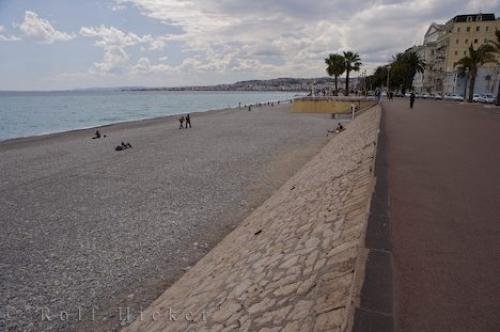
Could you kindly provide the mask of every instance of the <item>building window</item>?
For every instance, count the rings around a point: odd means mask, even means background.
[[[458,55],[458,51],[455,51],[454,54],[457,55]]]
[[[489,26],[486,26],[485,29],[486,32],[489,31]]]
[[[480,31],[480,26],[477,26],[476,29],[477,32]]]
[[[456,39],[456,44],[459,44],[459,39]]]
[[[465,39],[465,44],[468,44],[468,39]]]
[[[469,27],[467,27],[466,30],[468,32],[470,32],[471,28]]]
[[[474,43],[477,44],[478,43],[478,39],[474,39]]]
[[[460,32],[461,28],[459,27],[457,27],[457,32]]]

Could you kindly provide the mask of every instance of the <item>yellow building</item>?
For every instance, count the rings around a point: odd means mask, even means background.
[[[500,30],[500,20],[496,19],[495,14],[470,14],[456,16],[444,24],[440,25],[433,23],[426,34],[426,39],[432,35],[433,37],[431,41],[426,43],[424,38],[425,60],[428,65],[426,69],[427,73],[424,72],[424,77],[427,77],[427,81],[423,80],[423,88],[431,92],[463,94],[465,87],[465,79],[459,73],[456,63],[463,57],[468,55],[468,50],[471,45],[475,49],[484,44],[496,40],[495,30]],[[475,93],[493,93],[498,83],[499,69],[496,62],[486,64],[480,68],[476,82]]]

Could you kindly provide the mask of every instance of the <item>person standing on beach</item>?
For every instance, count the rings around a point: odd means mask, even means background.
[[[190,114],[187,114],[185,119],[186,121],[186,126],[185,126],[187,130],[188,126],[190,127],[188,128],[192,128],[190,118]]]
[[[410,95],[410,107],[412,110],[414,105],[415,99],[415,95],[413,91]]]
[[[179,129],[183,129],[184,127],[184,120],[185,120],[184,116],[181,116],[179,119],[180,125]]]

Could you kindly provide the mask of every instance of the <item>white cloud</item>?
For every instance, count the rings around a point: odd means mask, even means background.
[[[105,26],[80,28],[80,35],[95,39],[95,45],[103,49],[103,58],[94,64],[88,75],[106,82],[169,85],[210,84],[244,79],[282,77],[310,77],[326,75],[323,59],[330,53],[351,50],[359,52],[367,72],[390,59],[393,55],[422,41],[425,30],[434,21],[443,23],[457,14],[471,12],[500,12],[500,0],[423,0],[418,2],[411,0],[362,0],[347,2],[343,0],[316,0],[312,3],[302,0],[181,0],[115,0],[116,10],[124,10],[132,5],[144,16],[158,21],[168,26],[171,33],[159,36],[141,35]],[[168,51],[174,50],[174,54],[162,52],[170,42],[173,46]],[[155,57],[149,55],[153,50]]]
[[[217,0],[115,0],[119,6],[134,5],[144,15],[180,29],[180,34],[165,36],[166,40],[174,40],[182,42],[186,50],[196,52],[200,56],[192,57],[179,66],[178,70],[197,67],[199,72],[212,71],[215,77],[232,73],[246,77],[299,76],[324,75],[323,58],[329,53],[349,49],[359,52],[368,70],[388,60],[395,54],[423,40],[423,33],[432,21],[443,22],[463,11],[499,11],[500,0],[424,0],[416,2],[412,0],[362,0],[351,2],[340,0],[318,0],[313,3],[301,0],[252,1],[244,0],[221,1]]]
[[[132,67],[131,72],[132,75],[142,75],[157,74],[166,73],[173,70],[173,68],[172,67],[164,63],[152,64],[148,57],[142,57],[138,60],[137,64]]]
[[[39,41],[39,42],[44,43],[50,44],[56,41],[67,41],[75,38],[75,35],[60,31],[56,30],[48,20],[39,17],[37,13],[30,11],[25,12],[24,20],[19,26],[19,28],[27,38]]]
[[[98,39],[94,45],[104,49],[104,55],[102,61],[94,64],[91,71],[100,74],[120,74],[131,72],[135,73],[144,71],[140,64],[131,67],[130,59],[126,49],[133,46],[146,44],[149,45],[149,50],[157,50],[163,48],[166,43],[163,37],[155,38],[150,35],[140,36],[131,32],[126,32],[113,27],[107,27],[103,25],[97,27],[83,27],[79,30],[81,36]]]
[[[4,26],[0,25],[0,41],[19,41],[20,39],[19,37],[11,35],[9,36],[3,34],[3,33],[5,30]]]
[[[126,72],[129,66],[129,57],[125,49],[128,47],[136,45],[144,41],[144,37],[140,37],[133,33],[124,32],[113,27],[107,27],[102,25],[98,27],[82,27],[80,30],[80,34],[85,37],[96,38],[95,45],[104,49],[104,54],[101,62],[94,63],[91,72],[97,74],[118,74]]]
[[[149,40],[149,36],[141,37],[133,33],[125,32],[118,29],[114,27],[107,27],[103,25],[97,27],[82,27],[80,30],[80,34],[85,37],[90,37],[98,39],[95,45],[105,48],[110,46],[114,46],[122,48],[139,44],[147,40]]]

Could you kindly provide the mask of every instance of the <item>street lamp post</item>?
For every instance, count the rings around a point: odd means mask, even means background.
[[[388,65],[387,68],[387,85],[386,83],[387,89],[387,93],[389,93],[390,87],[389,88],[390,82],[390,77],[391,65]]]

